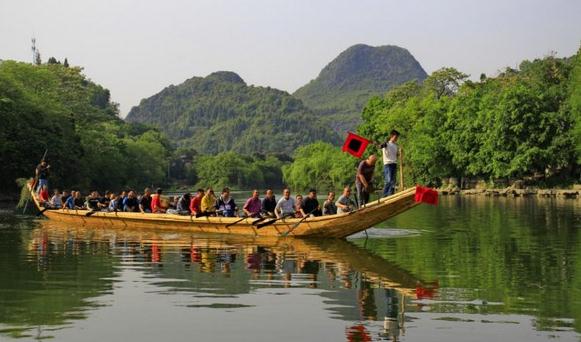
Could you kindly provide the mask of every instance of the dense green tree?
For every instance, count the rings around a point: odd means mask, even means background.
[[[317,142],[299,148],[295,151],[293,164],[283,166],[284,181],[295,190],[306,190],[310,188],[315,188],[320,191],[335,190],[340,190],[343,186],[353,184],[358,160],[340,150],[339,148],[327,143],[321,142]]]

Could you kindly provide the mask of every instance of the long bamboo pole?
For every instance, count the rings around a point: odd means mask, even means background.
[[[400,187],[399,191],[403,191],[404,189],[404,185],[403,162],[403,149],[400,148],[400,169]]]

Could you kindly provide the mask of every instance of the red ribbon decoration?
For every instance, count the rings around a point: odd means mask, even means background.
[[[417,185],[416,187],[415,200],[416,202],[420,202],[429,204],[434,205],[438,205],[438,192],[435,190],[425,187]]]

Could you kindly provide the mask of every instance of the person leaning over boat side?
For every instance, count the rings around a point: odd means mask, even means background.
[[[63,203],[62,202],[62,195],[59,190],[60,189],[55,189],[53,195],[50,200],[50,206],[53,208],[58,209],[62,208]]]
[[[383,193],[383,197],[389,196],[394,194],[396,181],[397,169],[398,156],[400,155],[400,150],[396,142],[398,140],[400,133],[396,130],[392,130],[388,141],[378,145],[382,150],[383,164],[384,184]]]
[[[41,191],[43,186],[46,185],[48,189],[48,178],[50,169],[50,165],[48,165],[47,161],[43,159],[37,167],[35,173],[38,180],[37,188],[36,190],[38,194]]]
[[[226,186],[222,191],[220,196],[216,203],[217,212],[221,213],[222,216],[227,217],[235,217],[237,213],[238,209],[236,206],[234,199],[230,195],[230,189]]]
[[[277,203],[275,210],[275,215],[279,218],[289,215],[295,216],[295,201],[290,195],[290,189],[286,188],[283,191],[283,196]]]
[[[351,198],[350,199],[351,189],[348,185],[343,189],[343,193],[335,203],[335,204],[337,208],[337,214],[352,212],[355,207],[355,204]]]
[[[373,191],[372,187],[372,183],[373,175],[377,158],[373,153],[365,160],[360,163],[357,170],[356,179],[356,187],[359,200],[359,207],[369,202],[370,193]]]
[[[154,213],[165,213],[166,211],[161,205],[161,198],[163,190],[161,188],[157,188],[156,190],[156,194],[151,197],[151,212]]]
[[[323,210],[322,214],[325,215],[333,215],[337,213],[337,208],[335,204],[335,193],[331,191],[332,192],[329,192],[326,200],[323,205]]]
[[[140,211],[139,206],[139,201],[135,192],[136,191],[130,190],[128,194],[128,195],[123,202],[123,211],[126,212],[138,212]]]
[[[259,217],[262,211],[262,204],[259,198],[259,194],[258,190],[254,189],[252,193],[252,197],[248,198],[243,207],[243,211],[246,216],[251,217]]]
[[[212,187],[208,187],[205,194],[202,198],[200,206],[201,214],[209,216],[216,216],[216,205],[217,201],[213,190]]]
[[[145,188],[144,193],[139,201],[139,211],[142,213],[151,213],[151,204],[152,200],[151,195],[151,189],[149,188]]]
[[[99,200],[98,206],[100,210],[108,210],[110,203],[110,199],[111,193],[108,189],[105,193],[105,195],[101,197],[100,195]]]
[[[311,189],[310,188],[309,193],[303,203],[303,212],[308,215],[309,213],[314,216],[320,216],[323,214],[322,213],[319,202],[318,203],[316,191],[315,189]]]
[[[265,193],[265,196],[262,201],[262,210],[267,216],[271,216],[272,217],[276,215],[274,214],[277,203],[275,196],[272,190],[273,189],[268,188]]]

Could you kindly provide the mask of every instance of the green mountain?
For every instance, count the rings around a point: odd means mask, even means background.
[[[331,127],[341,133],[348,129],[354,129],[360,121],[362,109],[370,98],[377,95],[382,95],[395,86],[411,80],[422,81],[428,76],[421,66],[407,50],[396,46],[384,46],[374,47],[362,44],[358,44],[347,49],[325,67],[320,73],[318,77],[296,91],[293,95],[301,100],[309,107],[325,117]]]
[[[138,106],[132,108],[127,117],[126,121],[148,124],[158,128],[167,134],[177,145],[192,148],[201,153],[210,154],[228,151],[248,154],[255,153],[280,153],[291,154],[296,147],[319,140],[338,144],[339,138],[331,129],[320,122],[314,113],[299,100],[287,93],[273,88],[249,86],[235,73],[222,71],[213,73],[206,77],[194,77],[177,86],[171,85],[157,94],[142,100]]]

